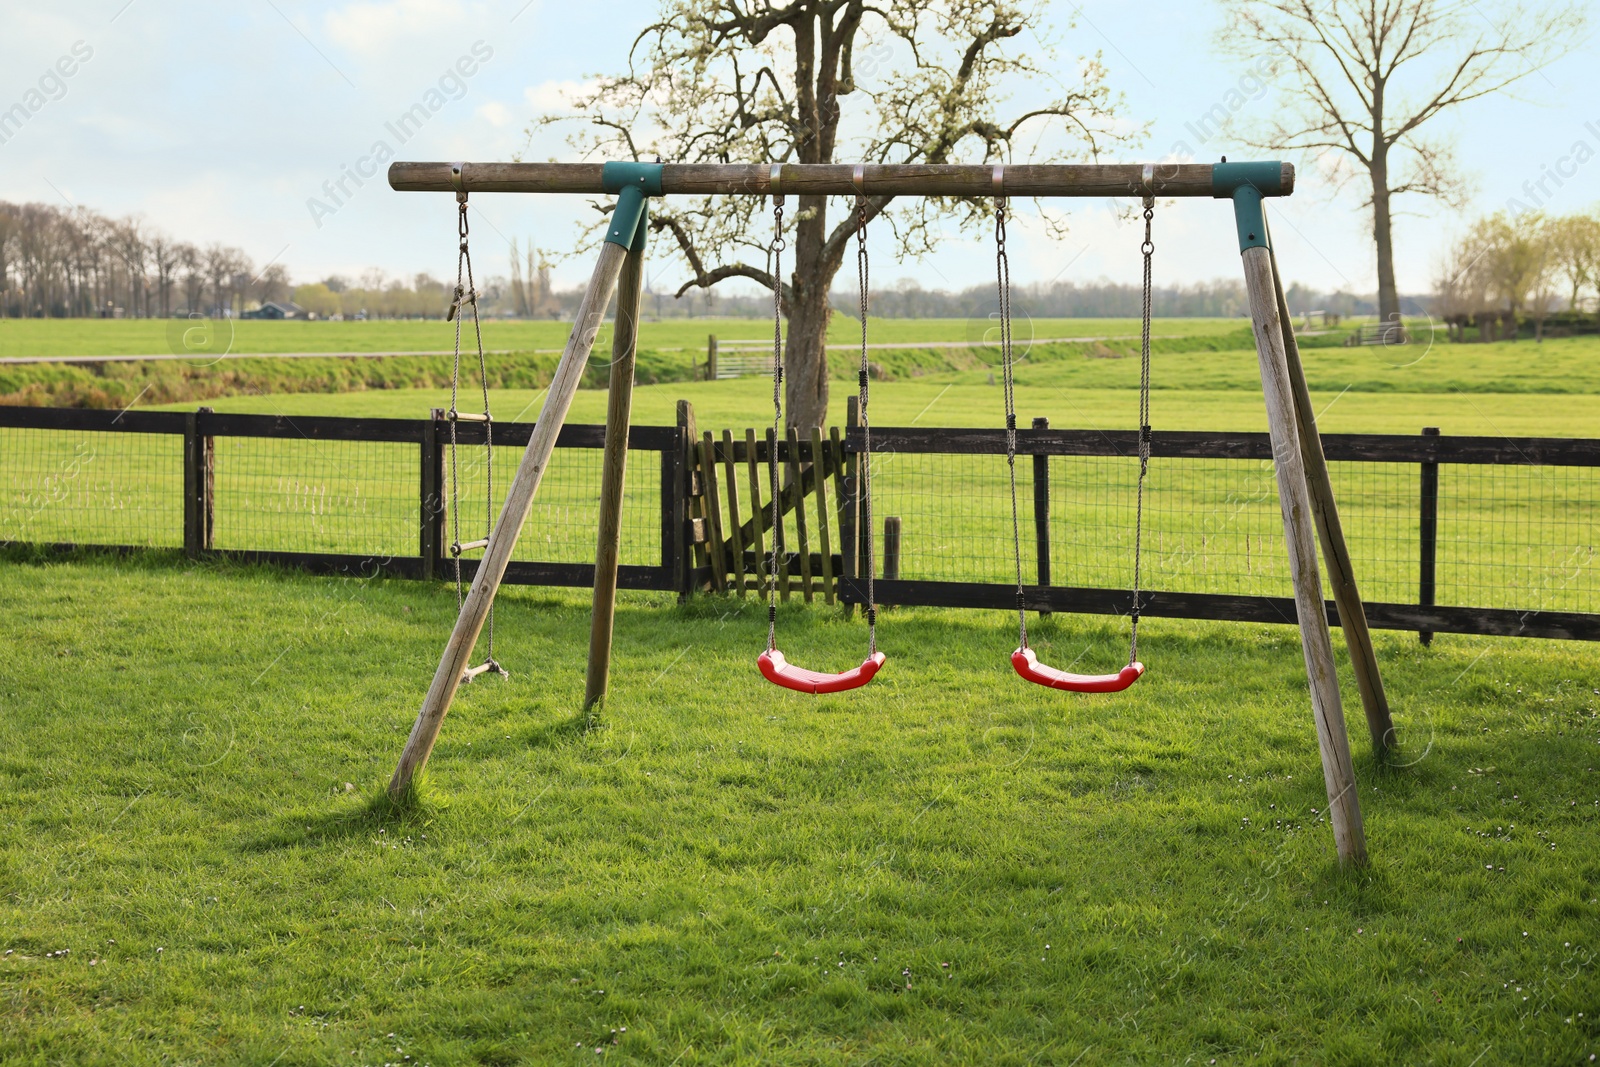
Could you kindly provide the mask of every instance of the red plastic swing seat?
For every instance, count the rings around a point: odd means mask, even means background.
[[[831,674],[813,671],[790,664],[779,650],[773,649],[762,653],[758,659],[758,666],[763,676],[770,682],[798,692],[814,694],[835,693],[858,688],[869,683],[885,662],[887,658],[882,651],[875,652],[856,668],[837,674]]]
[[[1112,693],[1126,690],[1142,676],[1145,666],[1137,661],[1123,667],[1117,674],[1099,675],[1086,675],[1070,673],[1039,663],[1032,648],[1019,648],[1011,655],[1011,661],[1017,673],[1026,680],[1050,688],[1083,693]]]

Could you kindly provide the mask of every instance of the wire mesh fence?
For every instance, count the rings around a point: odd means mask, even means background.
[[[1145,487],[1142,568],[1143,587],[1184,592],[1286,597],[1292,595],[1274,471],[1270,460],[1184,459],[1152,460]],[[900,577],[909,580],[1015,583],[1016,571],[1007,466],[1005,456],[889,454],[879,457],[874,469],[875,508],[880,518],[893,515],[901,518]],[[1047,460],[1049,584],[1103,588],[1131,588],[1135,545],[1138,460],[1103,456],[1052,456]],[[1366,597],[1375,600],[1416,603],[1419,582],[1418,477],[1414,463],[1330,463],[1330,472],[1347,541]],[[1039,543],[1033,457],[1019,456],[1016,468],[1021,574],[1026,585],[1038,584]],[[1468,574],[1455,587],[1472,604],[1477,577]]]
[[[181,439],[169,435],[108,431],[0,427],[0,541],[47,544],[56,543],[153,547],[181,547],[183,543],[183,459]]]
[[[0,542],[157,547],[297,555],[332,561],[377,556],[410,562],[404,573],[445,576],[451,541],[479,541],[500,512],[530,427],[498,427],[492,494],[487,449],[467,438],[450,463],[447,425],[431,420],[269,419],[265,417],[0,409]],[[1331,439],[1329,473],[1353,567],[1367,603],[1439,609],[1390,626],[1512,633],[1503,622],[1475,630],[1467,611],[1562,614],[1569,618],[1545,633],[1600,632],[1600,442],[1353,435]],[[1003,589],[1016,583],[1051,589],[1127,590],[1133,585],[1138,465],[1127,442],[1065,430],[1015,460],[1016,530],[1013,538],[1011,478],[1000,433],[963,430],[880,431],[871,463],[874,574],[899,581]],[[1145,591],[1261,599],[1291,597],[1276,479],[1265,434],[1180,441],[1170,434],[1149,467],[1144,499],[1141,586]],[[620,558],[635,588],[733,588],[756,586],[762,563],[749,527],[771,514],[764,430],[753,457],[742,431],[711,445],[712,470],[685,424],[634,430],[625,476]],[[861,559],[860,439],[853,430],[836,443],[780,448],[780,486],[799,476],[805,492],[786,490],[779,520],[792,582],[809,565],[815,593],[842,595]],[[601,427],[569,427],[549,464],[512,561],[547,565],[521,580],[579,582],[594,559],[603,460]],[[432,542],[424,519],[440,502],[446,510]],[[885,521],[895,519],[896,545],[885,544]]]
[[[604,451],[596,448],[563,448],[556,451],[547,468],[512,558],[518,560],[563,563],[594,563]],[[486,493],[491,480],[487,449],[478,445],[459,445],[454,474],[447,454],[445,460],[446,540],[467,542],[482,539],[504,502],[521,448],[497,446],[494,451],[492,476],[493,494]],[[625,471],[620,564],[652,567],[661,563],[661,453],[630,448]],[[459,517],[459,528],[450,513],[451,506]]]
[[[417,553],[420,516],[417,447],[400,443],[364,441],[288,439],[256,437],[220,437],[215,440],[214,541],[215,549],[403,556]]]

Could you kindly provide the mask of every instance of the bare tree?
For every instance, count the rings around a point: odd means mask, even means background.
[[[852,160],[932,164],[963,161],[1007,161],[1022,155],[1046,162],[1085,158],[1115,136],[1111,123],[1120,102],[1108,90],[1098,56],[1080,61],[1066,81],[1043,26],[1044,5],[967,0],[718,0],[664,0],[659,19],[636,38],[626,74],[606,78],[571,102],[586,128],[572,143],[591,156],[712,163]],[[792,212],[791,271],[780,292],[789,325],[786,357],[788,423],[804,431],[827,417],[828,379],[824,345],[830,312],[829,290],[854,237],[854,210],[829,227],[827,197],[807,195]],[[651,230],[667,234],[690,274],[678,293],[747,278],[769,289],[775,284],[764,259],[771,229],[754,197],[712,197],[653,208]],[[920,201],[897,207],[888,215],[903,254],[928,252],[942,236],[942,220],[954,212],[964,225],[979,222],[992,210],[988,201]],[[996,110],[1007,87],[1029,82],[1044,100],[1004,118]],[[892,197],[877,196],[866,204],[869,219],[888,210]]]
[[[262,303],[287,301],[292,288],[287,267],[280,263],[272,263],[266,267],[255,281],[255,297]]]
[[[0,318],[6,318],[13,300],[20,302],[19,278],[15,278],[16,263],[15,259],[17,239],[21,226],[21,212],[12,204],[0,202]]]
[[[185,305],[187,314],[191,317],[204,314],[203,303],[205,280],[204,256],[194,244],[184,243],[177,247],[175,259],[184,272]]]
[[[172,291],[177,272],[181,265],[179,256],[180,244],[161,234],[157,234],[150,240],[150,254],[156,273],[157,301],[161,318],[170,317],[172,310]]]
[[[1290,68],[1278,91],[1281,104],[1270,121],[1246,132],[1245,139],[1255,147],[1344,160],[1343,175],[1358,177],[1367,188],[1376,252],[1380,317],[1386,321],[1400,314],[1393,253],[1394,200],[1412,194],[1460,205],[1466,190],[1450,146],[1425,135],[1426,124],[1441,114],[1504,89],[1569,51],[1580,40],[1586,13],[1577,4],[1461,3],[1450,0],[1224,0],[1229,19],[1218,40],[1223,51],[1248,58],[1283,57]]]

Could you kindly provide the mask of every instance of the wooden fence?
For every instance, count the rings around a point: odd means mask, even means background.
[[[167,547],[328,572],[434,579],[449,576],[447,424],[441,417],[409,420],[0,407],[0,543],[48,549]],[[1383,497],[1383,516],[1400,517],[1374,557],[1355,552],[1371,626],[1431,634],[1441,632],[1600,640],[1600,440],[1451,437],[1430,430],[1420,435],[1323,435],[1328,461],[1383,470],[1366,495]],[[847,427],[777,437],[767,429],[700,431],[690,404],[680,401],[675,426],[632,428],[621,588],[760,597],[775,538],[779,597],[853,607],[865,600],[860,464],[864,439],[850,411]],[[883,604],[1008,609],[1015,607],[1010,519],[1003,494],[1003,430],[893,427],[873,430],[877,599]],[[1104,535],[1103,556],[1123,560],[1127,522],[1087,531],[1061,512],[1065,466],[1097,457],[1125,476],[1138,444],[1133,432],[1060,430],[1039,419],[1019,435],[1027,609],[1126,615],[1132,592],[1108,583],[1082,559],[1086,543]],[[601,425],[564,427],[550,475],[505,580],[570,587],[591,584]],[[1276,506],[1267,433],[1156,432],[1152,458],[1178,482],[1210,465],[1253,472],[1263,491],[1249,502],[1258,519]],[[1246,591],[1184,591],[1182,581],[1146,581],[1145,615],[1285,624],[1297,621],[1292,598]],[[977,501],[984,506],[959,551],[928,546],[945,515]],[[1470,564],[1472,581],[1439,574],[1450,553],[1475,537],[1504,539],[1499,551]],[[1243,542],[1255,574],[1282,576],[1272,552],[1247,530]],[[527,444],[533,424],[494,424],[494,442],[513,450]],[[1513,566],[1548,569],[1556,558],[1560,586],[1508,575]],[[462,423],[456,434],[468,450],[483,445],[485,426]],[[776,526],[767,462],[775,453],[780,468]],[[1200,579],[1219,557],[1215,548],[1193,565]],[[1469,521],[1454,513],[1468,505],[1489,511]],[[329,484],[354,480],[356,489],[330,495]],[[929,559],[953,563],[931,578]],[[924,511],[901,511],[915,492]],[[1438,604],[1443,587],[1457,602]]]

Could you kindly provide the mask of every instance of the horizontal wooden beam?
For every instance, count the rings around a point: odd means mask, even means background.
[[[1425,606],[1368,602],[1365,606],[1370,627],[1379,629],[1593,641],[1600,640],[1600,614],[1447,606]],[[1146,591],[1141,593],[1142,616],[1292,625],[1299,621],[1293,598],[1250,595]],[[1016,612],[1016,586],[987,583],[878,579],[874,587],[878,604],[992,609]],[[1128,615],[1133,595],[1126,589],[1026,586],[1023,605],[1027,610],[1113,615]],[[846,603],[865,603],[865,588],[852,579],[843,581],[842,596]],[[1328,625],[1340,625],[1336,605],[1332,600],[1325,601]]]
[[[1327,460],[1343,462],[1415,462],[1511,465],[1600,466],[1600,438],[1523,438],[1378,434],[1322,434],[1321,439]],[[873,427],[873,453],[1005,455],[1007,433],[1002,429],[972,428]],[[1273,453],[1269,434],[1260,432],[1156,431],[1152,434],[1151,455],[1157,458],[1186,458],[1270,460]],[[1036,455],[1132,457],[1137,454],[1138,432],[1127,430],[1017,430],[1018,453]],[[846,434],[846,451],[860,453],[865,438],[859,429]]]
[[[1214,197],[1213,165],[1196,163],[1118,164],[1006,165],[1003,170],[1003,190],[1009,196],[1066,197],[1141,196],[1150,191],[1161,197]],[[994,164],[864,164],[862,188],[872,196],[994,197]],[[462,179],[468,192],[558,193],[599,195],[605,193],[601,163],[489,163],[462,163]],[[772,164],[677,164],[662,164],[661,188],[664,195],[771,195]],[[781,168],[781,192],[787,195],[855,195],[854,164],[784,164]],[[455,189],[451,162],[394,162],[389,169],[389,183],[394,190],[447,192]],[[1293,192],[1295,174],[1292,163],[1281,163],[1282,196]]]

